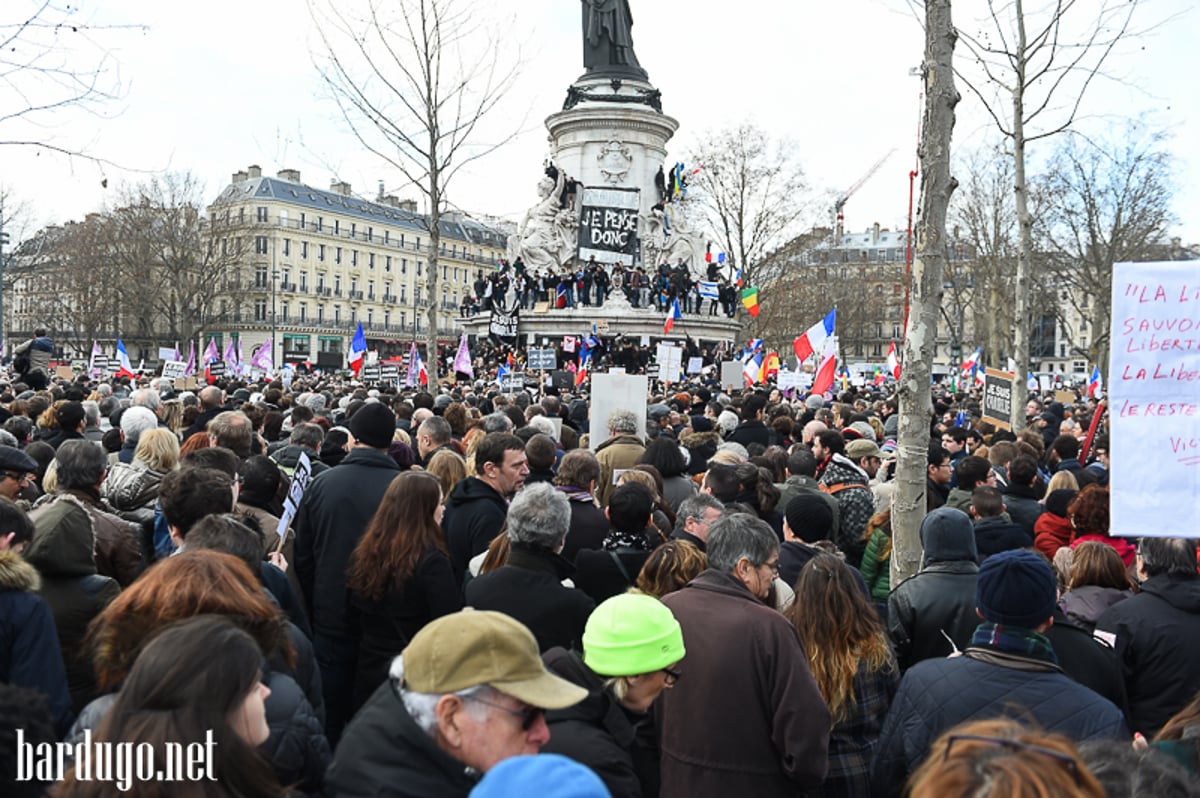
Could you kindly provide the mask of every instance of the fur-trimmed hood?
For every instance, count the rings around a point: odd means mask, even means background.
[[[37,570],[17,553],[10,550],[0,550],[0,590],[10,590],[26,592],[37,591],[40,587],[41,580]]]
[[[710,443],[718,446],[722,440],[720,433],[713,431],[707,432],[694,432],[683,435],[679,441],[683,446],[689,449],[695,449]]]

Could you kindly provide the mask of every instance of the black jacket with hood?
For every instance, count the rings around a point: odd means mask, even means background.
[[[627,710],[605,689],[603,679],[586,666],[578,654],[558,647],[543,653],[543,660],[550,671],[588,690],[588,695],[582,702],[566,709],[548,711],[545,717],[551,733],[550,741],[542,747],[541,752],[560,754],[586,766],[598,775],[614,798],[640,798],[658,794],[658,756],[648,715]]]
[[[499,534],[505,523],[508,505],[504,497],[487,483],[476,477],[468,477],[455,485],[447,502],[442,525],[455,575],[461,585],[471,558],[486,550],[491,541]]]
[[[1100,617],[1096,626],[1097,637],[1106,632],[1115,636],[1114,646],[1121,661],[1128,697],[1131,728],[1149,738],[1157,733],[1169,718],[1189,703],[1200,689],[1200,578],[1193,576],[1177,576],[1164,574],[1149,578],[1142,584],[1140,593],[1113,606]]]
[[[903,671],[925,659],[948,656],[955,649],[961,650],[967,647],[980,620],[976,613],[975,598],[978,569],[974,529],[965,514],[952,508],[941,508],[927,517],[921,528],[921,540],[924,553],[922,569],[894,589],[888,600],[888,633],[895,649],[898,663]],[[951,518],[950,513],[962,517],[958,519]]]

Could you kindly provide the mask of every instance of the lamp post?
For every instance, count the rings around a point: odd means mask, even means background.
[[[276,284],[278,275],[276,267],[276,236],[273,234],[271,238],[271,254],[272,258],[271,269],[271,325],[270,354],[272,366],[276,363],[274,346],[276,338]]]

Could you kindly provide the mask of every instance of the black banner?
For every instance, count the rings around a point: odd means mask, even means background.
[[[621,262],[626,265],[633,265],[638,243],[637,233],[640,192],[636,189],[596,188],[584,188],[578,231],[578,260],[582,263],[594,256],[599,263]]]
[[[1013,383],[1013,375],[993,369],[986,369],[984,376],[984,388],[981,418],[990,422],[1000,429],[1010,429]]]
[[[520,306],[516,291],[509,291],[504,294],[503,305],[493,300],[489,326],[489,332],[492,336],[510,343],[515,342],[518,332]]]

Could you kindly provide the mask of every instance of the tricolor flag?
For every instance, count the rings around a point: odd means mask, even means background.
[[[798,362],[802,363],[816,351],[822,351],[826,340],[834,335],[837,311],[835,306],[821,321],[814,325],[794,340],[793,346]]]
[[[503,380],[510,372],[509,368],[503,363],[497,369],[496,383],[499,385],[503,385]],[[409,387],[406,379],[406,387]]]
[[[591,349],[585,346],[581,348],[579,355],[579,363],[578,367],[575,371],[575,385],[578,386],[582,384],[587,377],[590,366],[591,354]]]
[[[453,367],[456,372],[465,373],[469,378],[474,379],[472,363],[468,345],[466,332],[461,335],[459,346],[453,363]]]
[[[892,340],[887,357],[887,367],[897,381],[900,379],[901,369],[895,342]]]
[[[367,344],[363,330],[361,321],[359,321],[357,327],[356,332],[351,341],[348,357],[348,364],[356,378],[360,372],[367,350]]]
[[[405,387],[414,387],[421,384],[428,384],[428,374],[415,342],[410,345],[409,363],[408,370],[406,377]]]
[[[820,363],[817,370],[811,392],[818,395],[822,395],[832,388],[837,371],[837,340],[835,336],[829,336],[825,341]]]
[[[761,353],[755,353],[746,358],[743,365],[743,370],[744,376],[748,384],[752,385],[759,382],[762,369],[763,357]]]
[[[678,297],[672,301],[671,306],[668,311],[663,330],[664,335],[669,334],[673,328],[676,320],[681,318],[681,314],[679,306]]]
[[[560,309],[567,307],[566,306],[568,286],[564,283],[560,283],[557,288],[556,307]]]
[[[753,317],[758,317],[760,310],[758,299],[758,287],[750,287],[742,290],[742,302],[749,314]]]
[[[118,338],[116,351],[119,368],[114,376],[126,376],[135,379],[136,375],[133,371],[128,357],[127,352],[122,340]]]
[[[1097,365],[1094,366],[1093,371],[1089,378],[1087,387],[1088,397],[1092,399],[1098,399],[1102,397],[1102,391],[1103,385],[1102,376]]]
[[[1032,372],[1028,372],[1027,383],[1027,389],[1031,391],[1035,391],[1039,390],[1039,383],[1037,379]]]
[[[963,362],[961,367],[962,373],[965,377],[969,373],[974,374],[981,360],[981,347],[979,347],[970,355],[968,359]]]

